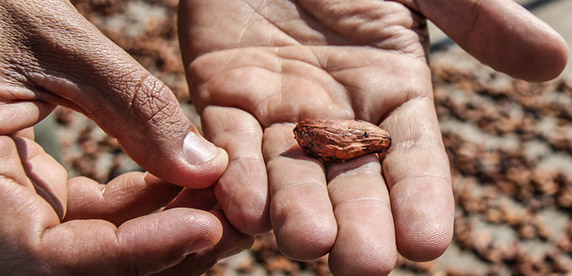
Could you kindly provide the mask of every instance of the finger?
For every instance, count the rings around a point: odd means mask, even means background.
[[[48,272],[59,275],[80,274],[84,275],[97,274],[111,275],[122,274],[147,274],[175,264],[182,260],[185,256],[216,244],[221,239],[222,227],[218,219],[208,212],[183,208],[178,208],[141,217],[126,222],[117,228],[111,223],[100,220],[76,220],[60,224],[60,219],[50,204],[36,193],[26,176],[14,141],[8,137],[2,136],[0,140],[0,180],[0,208],[5,211],[0,218],[0,230],[2,237],[4,262],[0,269],[0,274],[44,274]]]
[[[271,223],[275,233],[278,246],[285,255],[295,259],[308,260],[317,258],[325,254],[331,249],[336,237],[337,227],[327,190],[323,165],[315,160],[307,157],[297,145],[292,132],[294,124],[278,124],[265,129],[263,140],[263,151],[267,166],[271,196],[270,209]]]
[[[345,163],[333,164],[327,168],[329,181],[328,188],[338,226],[338,232],[336,241],[329,255],[329,264],[333,275],[387,275],[393,268],[397,258],[396,251],[394,227],[388,190],[382,177],[379,159],[374,155],[368,155]]]
[[[164,209],[170,209],[172,208],[183,207],[204,210],[208,211],[218,207],[218,203],[214,191],[214,189],[211,185],[211,187],[200,189],[194,189],[186,188],[171,202]]]
[[[41,236],[41,249],[44,257],[52,266],[57,274],[91,274],[96,273],[105,275],[126,274],[151,274],[180,263],[186,256],[213,246],[221,239],[223,230],[220,221],[214,216],[208,212],[186,208],[177,208],[140,217],[126,222],[117,228],[108,222],[101,220],[75,220],[44,230]]]
[[[49,0],[39,4],[17,1],[6,5],[10,15],[21,22],[22,33],[13,34],[21,40],[15,39],[14,47],[27,50],[11,54],[15,68],[23,67],[28,69],[11,72],[17,80],[27,80],[19,83],[20,87],[29,88],[26,92],[16,91],[14,101],[20,100],[29,101],[35,100],[67,106],[85,114],[92,119],[110,135],[117,138],[124,150],[138,163],[147,170],[169,182],[184,186],[201,188],[212,185],[220,176],[228,163],[226,153],[201,137],[185,115],[172,92],[165,84],[153,76],[124,51],[108,39],[83,17],[67,1]],[[35,112],[33,117],[41,117],[39,110]]]
[[[0,181],[0,207],[3,211],[0,221],[0,226],[3,262],[0,266],[0,274],[46,274],[46,271],[41,272],[42,266],[33,264],[39,260],[34,260],[27,243],[32,242],[37,244],[37,231],[60,224],[60,217],[48,202],[36,193],[33,183],[27,176],[23,166],[25,160],[21,160],[15,141],[9,136],[0,136]],[[27,265],[22,266],[23,262]]]
[[[14,137],[26,138],[32,140],[36,139],[35,138],[34,128],[33,127],[29,127],[18,131],[9,135],[9,136]]]
[[[21,162],[21,166],[24,168],[25,174],[34,187],[35,192],[47,201],[58,215],[61,220],[66,215],[67,198],[67,189],[66,184],[68,175],[66,171],[53,157],[48,154],[37,144],[34,141],[27,138],[12,138],[17,148]]]
[[[454,211],[454,204],[448,160],[442,142],[433,102],[431,97],[420,97],[409,101],[393,113],[382,123],[382,127],[392,133],[392,146],[387,154],[383,163],[383,172],[387,183],[390,188],[390,197],[395,225],[397,246],[400,253],[406,258],[417,261],[424,261],[433,259],[441,255],[448,246],[452,238]]]
[[[16,143],[12,137],[0,135],[0,159],[2,166],[0,166],[0,175],[7,179],[11,179],[15,183],[24,187],[25,188],[33,190],[33,186],[32,182],[28,179],[26,173],[23,168],[22,164]]]
[[[545,81],[557,77],[567,64],[568,54],[568,47],[564,39],[548,25],[529,12],[517,3],[511,0],[488,0],[474,1],[470,0],[456,1],[443,0],[421,1],[412,1],[406,0],[401,2],[414,3],[413,7],[417,9],[440,28],[464,49],[482,62],[491,66],[495,69],[509,74],[515,77],[531,81]]]
[[[55,107],[55,105],[49,103],[38,101],[25,101],[21,98],[15,101],[9,98],[0,96],[0,134],[10,134],[33,126],[45,118]],[[0,95],[6,93],[6,90],[11,90],[10,88],[2,87],[0,84]]]
[[[200,275],[214,265],[218,260],[241,252],[251,247],[254,241],[254,237],[252,236],[246,235],[236,230],[225,218],[222,212],[216,211],[211,212],[218,217],[223,226],[223,235],[220,241],[214,247],[203,250],[194,254],[189,255],[179,264],[158,274],[159,275],[166,275],[170,276],[175,275]]]
[[[212,142],[226,150],[229,155],[229,166],[215,186],[215,191],[218,200],[227,217],[235,227],[244,233],[253,234],[259,234],[268,231],[270,227],[268,211],[269,200],[268,195],[268,184],[266,170],[262,153],[262,131],[261,127],[255,118],[247,112],[237,109],[211,106],[204,109],[202,116],[202,124],[205,134]]]
[[[90,179],[83,177],[78,177],[70,179],[68,183],[68,212],[65,218],[67,221],[81,219],[103,219],[119,225],[128,220],[136,217],[148,214],[164,206],[176,196],[181,190],[180,186],[175,186],[148,173],[133,172],[119,176],[106,184],[100,184]]]

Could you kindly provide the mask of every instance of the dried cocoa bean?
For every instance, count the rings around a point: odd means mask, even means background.
[[[371,123],[363,121],[336,119],[308,119],[298,123],[294,130],[295,137],[299,145],[309,154],[324,161],[341,162],[371,153],[382,153],[387,151],[391,144],[391,138],[388,132]]]

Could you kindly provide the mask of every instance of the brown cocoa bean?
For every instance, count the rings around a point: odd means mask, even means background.
[[[387,151],[391,144],[391,138],[389,132],[375,125],[365,121],[348,120],[340,119],[308,119],[298,123],[294,130],[295,137],[299,145],[309,154],[324,161],[341,162],[371,153],[383,153]]]

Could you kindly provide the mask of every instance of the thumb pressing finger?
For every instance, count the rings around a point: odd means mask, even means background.
[[[226,153],[203,138],[185,115],[170,89],[147,71],[125,52],[109,40],[75,10],[69,2],[57,0],[40,1],[9,1],[7,14],[19,22],[20,26],[13,34],[14,47],[25,50],[12,52],[12,60],[28,70],[14,70],[20,77],[14,80],[25,79],[21,84],[32,93],[19,93],[29,98],[16,100],[40,101],[67,106],[85,114],[92,119],[111,136],[116,137],[126,152],[145,169],[170,182],[183,186],[198,188],[211,185],[222,174],[228,162]]]

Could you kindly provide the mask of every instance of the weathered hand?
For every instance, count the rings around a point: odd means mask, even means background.
[[[322,0],[276,1],[183,0],[180,9],[180,26],[181,44],[193,98],[202,115],[205,135],[229,153],[229,167],[215,187],[217,198],[230,221],[244,233],[259,233],[273,227],[281,250],[292,258],[308,260],[330,253],[330,268],[335,275],[384,275],[393,268],[398,251],[407,258],[420,261],[437,258],[447,247],[452,237],[454,206],[449,168],[434,108],[430,72],[427,62],[428,39],[424,16],[428,17],[477,58],[512,75],[533,80],[545,80],[556,76],[566,64],[567,48],[562,38],[547,26],[512,1],[387,1],[365,0],[343,1]],[[345,118],[366,120],[380,125],[391,133],[394,145],[382,159],[372,155],[340,164],[323,164],[301,152],[291,133],[295,123],[306,118]]]
[[[218,211],[208,212],[188,207],[210,210],[216,202],[196,196],[197,190],[186,189],[179,194],[181,187],[202,188],[213,185],[226,168],[228,161],[226,153],[201,137],[182,111],[171,91],[122,50],[106,38],[65,0],[0,0],[0,207],[3,211],[0,221],[0,274],[109,275],[154,273],[162,271],[199,274],[220,258],[249,246],[253,239],[236,231]],[[164,180],[145,173],[127,173],[102,186],[86,178],[75,178],[68,181],[66,171],[34,142],[31,127],[50,113],[56,105],[67,106],[85,114],[94,120],[109,134],[117,138],[127,153],[143,167]],[[165,211],[156,211],[177,197]],[[208,189],[199,193],[208,194]]]
[[[221,214],[188,208],[168,208],[164,211],[154,212],[158,208],[165,205],[177,195],[181,188],[161,180],[150,174],[137,172],[124,174],[104,186],[82,177],[68,179],[65,169],[61,166],[27,135],[16,137],[0,136],[0,207],[3,211],[0,221],[0,274],[29,275],[146,275],[167,270],[197,275],[203,272],[218,259],[251,245],[252,238],[236,231]],[[192,203],[197,206],[209,207],[208,197]]]
[[[152,75],[120,48],[109,40],[75,10],[68,0],[0,0],[0,134],[6,135],[34,125],[50,113],[56,105],[67,106],[85,114],[92,119],[110,135],[117,138],[124,150],[140,165],[159,177],[177,185],[195,188],[200,188],[212,185],[225,169],[228,161],[226,153],[202,138],[184,114],[172,92],[159,80]]]

